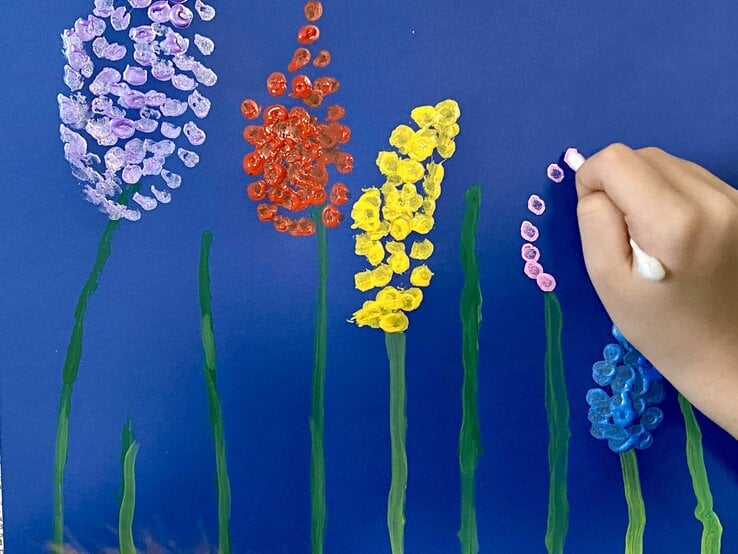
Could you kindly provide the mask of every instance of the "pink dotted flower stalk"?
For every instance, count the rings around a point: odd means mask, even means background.
[[[172,162],[183,168],[191,168],[199,164],[199,156],[193,149],[204,143],[206,134],[197,123],[210,112],[211,102],[201,91],[201,86],[210,87],[218,81],[215,72],[195,57],[210,55],[214,49],[213,40],[196,33],[191,37],[185,35],[195,21],[195,12],[201,21],[210,21],[215,15],[214,8],[197,0],[191,10],[186,0],[95,0],[92,14],[76,20],[73,26],[62,33],[63,53],[67,62],[64,67],[64,81],[71,93],[58,95],[61,139],[74,176],[84,183],[84,196],[112,219],[139,220],[142,210],[149,211],[171,200],[170,189],[177,189],[182,183],[182,176],[168,167]],[[127,186],[140,185],[145,181],[146,187],[133,193],[131,207],[116,199]],[[131,26],[131,21],[147,21],[139,26]]]
[[[540,233],[538,228],[530,221],[526,219],[522,223],[520,229],[521,237],[526,241],[521,248],[521,256],[524,262],[523,270],[526,276],[536,281],[539,288],[544,292],[552,292],[556,287],[556,281],[553,275],[546,273],[540,259],[541,257],[541,251],[533,243],[538,240]],[[528,210],[535,216],[540,216],[544,214],[546,208],[545,201],[535,194],[529,197],[528,202]]]
[[[73,26],[62,33],[62,51],[65,57],[64,82],[71,92],[58,95],[61,139],[74,176],[84,183],[84,196],[109,217],[100,240],[95,261],[79,296],[74,314],[74,325],[63,367],[54,455],[53,551],[64,551],[64,479],[69,443],[69,425],[74,385],[77,379],[82,354],[84,319],[88,302],[94,293],[110,253],[113,234],[123,220],[135,221],[141,219],[141,210],[149,211],[172,200],[169,190],[178,188],[182,184],[181,169],[198,165],[199,155],[193,150],[205,142],[206,134],[197,123],[208,115],[212,103],[200,90],[217,82],[216,73],[194,56],[209,56],[214,50],[213,40],[198,34],[189,34],[196,21],[211,21],[216,10],[199,0],[117,0],[95,0],[92,13],[75,21]]]

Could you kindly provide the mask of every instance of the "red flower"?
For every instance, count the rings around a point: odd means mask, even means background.
[[[316,230],[316,223],[308,217],[299,213],[311,207],[324,206],[321,213],[322,224],[330,228],[337,227],[344,219],[339,207],[349,200],[349,189],[341,182],[334,183],[328,196],[332,170],[344,174],[352,172],[354,160],[351,154],[342,150],[341,146],[350,141],[351,129],[338,122],[345,116],[345,110],[336,103],[327,107],[326,121],[321,122],[304,107],[295,105],[290,108],[281,104],[269,105],[263,109],[255,100],[247,99],[241,105],[241,113],[251,121],[262,115],[262,125],[248,125],[243,132],[244,140],[254,148],[243,158],[243,169],[247,174],[259,178],[246,187],[248,197],[257,203],[257,216],[262,221],[271,221],[277,231],[299,236],[313,235]],[[312,81],[307,75],[299,74],[292,78],[289,88],[291,98],[312,109],[321,105],[325,97],[336,92],[341,86],[335,77],[321,76]],[[296,49],[287,67],[288,72],[294,73],[312,60],[315,67],[323,68],[330,64],[330,52],[321,49],[314,56],[307,47],[319,39],[320,31],[314,23],[303,25],[298,34],[298,42],[302,45]],[[267,76],[266,87],[268,94],[276,97],[284,95],[288,89],[288,80],[284,73],[277,71]],[[305,16],[311,23],[321,18],[323,8],[320,2],[312,0],[305,4]],[[285,215],[285,211],[295,215]]]

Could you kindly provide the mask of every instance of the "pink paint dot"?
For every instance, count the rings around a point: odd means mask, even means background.
[[[547,175],[549,179],[556,183],[560,183],[563,181],[565,174],[561,167],[557,164],[550,164],[547,169]]]
[[[520,231],[521,237],[527,241],[531,242],[535,242],[539,236],[539,232],[538,228],[529,221],[524,220],[521,225]]]
[[[545,212],[546,206],[544,201],[537,195],[534,194],[529,197],[528,202],[528,209],[533,213],[540,216]]]
[[[543,274],[543,266],[537,262],[530,262],[530,261],[525,264],[524,268],[524,272],[526,276],[532,279],[537,280],[539,275]]]
[[[535,262],[539,260],[540,256],[540,252],[538,248],[533,245],[529,243],[525,243],[521,249],[521,258],[527,262]]]
[[[551,275],[547,273],[541,272],[536,276],[536,281],[540,289],[545,292],[549,292],[553,291],[556,287],[556,282],[555,278]]]

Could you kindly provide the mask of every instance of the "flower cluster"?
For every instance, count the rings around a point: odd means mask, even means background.
[[[257,217],[264,222],[272,222],[276,230],[296,236],[307,236],[315,233],[316,223],[307,215],[292,217],[279,211],[299,213],[310,207],[323,207],[321,217],[323,224],[330,228],[337,227],[344,219],[339,207],[349,201],[349,190],[342,182],[334,182],[331,187],[329,169],[332,165],[339,174],[346,174],[352,172],[354,159],[351,154],[342,150],[342,146],[350,140],[351,129],[340,122],[346,112],[340,105],[334,104],[327,107],[325,121],[321,122],[305,108],[317,109],[326,97],[339,89],[339,81],[333,77],[321,76],[312,80],[304,73],[296,74],[289,83],[284,73],[274,71],[266,80],[267,93],[278,98],[289,91],[289,96],[306,106],[296,105],[290,108],[278,103],[264,108],[253,99],[245,99],[241,105],[242,115],[250,121],[262,115],[262,125],[247,125],[243,132],[244,140],[253,146],[253,150],[243,158],[243,168],[246,174],[260,178],[246,187],[250,199],[257,202]],[[322,2],[311,0],[304,5],[304,15],[309,22],[298,31],[297,40],[300,45],[295,51],[286,69],[293,74],[311,62],[315,68],[325,68],[330,62],[330,52],[321,50],[314,55],[306,46],[312,45],[320,36],[319,28],[313,23],[322,17],[323,9]]]
[[[651,433],[663,419],[663,412],[656,405],[664,399],[664,391],[662,377],[652,364],[631,345],[614,325],[611,332],[619,344],[609,344],[605,347],[602,360],[595,363],[592,369],[593,379],[599,385],[604,387],[609,385],[612,391],[612,397],[603,389],[595,388],[588,391],[586,399],[590,406],[588,417],[591,424],[591,434],[596,438],[608,441],[609,448],[616,452],[623,452],[632,448],[646,449],[654,442]]]
[[[421,237],[428,234],[434,226],[434,214],[444,175],[444,163],[435,161],[434,153],[447,160],[455,153],[454,137],[458,134],[460,111],[457,102],[449,99],[432,106],[421,106],[412,110],[411,118],[418,126],[417,130],[402,124],[392,131],[389,142],[397,151],[381,151],[375,163],[386,180],[382,186],[365,189],[352,208],[353,228],[363,232],[355,237],[356,255],[364,256],[373,268],[355,274],[355,287],[362,292],[380,288],[373,300],[366,301],[350,320],[360,326],[368,326],[390,332],[401,332],[408,328],[407,312],[416,309],[423,299],[422,287],[429,286],[433,274],[426,264],[417,265],[409,272],[409,289],[406,281],[398,283],[398,287],[390,286],[394,276],[405,276],[410,269],[412,260],[425,261],[433,254],[434,246],[430,240]],[[408,252],[404,240],[413,238]],[[422,180],[422,194],[417,188]]]
[[[73,27],[62,33],[63,52],[67,62],[64,68],[64,81],[72,93],[57,95],[62,124],[60,130],[65,155],[75,177],[86,183],[84,191],[88,200],[96,205],[112,219],[139,220],[142,214],[138,209],[122,205],[114,200],[126,185],[140,184],[146,176],[158,177],[161,181],[150,185],[151,196],[135,192],[133,199],[142,210],[152,210],[160,203],[168,203],[171,199],[170,193],[159,185],[174,189],[181,185],[181,176],[164,167],[174,153],[184,167],[194,167],[199,161],[199,155],[188,148],[201,145],[206,139],[205,132],[186,115],[189,109],[197,119],[206,118],[212,103],[198,91],[199,85],[212,86],[218,81],[214,71],[188,54],[192,42],[201,55],[210,55],[215,47],[211,39],[198,34],[190,39],[179,32],[191,26],[195,15],[184,0],[129,0],[116,7],[116,0],[95,0],[93,14],[76,20]],[[202,21],[210,21],[215,15],[215,9],[199,0],[195,0],[194,10]],[[131,20],[144,13],[148,23],[131,28]],[[181,134],[189,144],[187,149],[174,144]],[[96,150],[88,145],[88,139],[103,149]],[[146,86],[152,77],[157,86]]]
[[[539,229],[534,224],[527,220],[524,220],[521,225],[520,232],[522,238],[526,241],[521,248],[521,256],[525,263],[523,271],[527,277],[536,281],[539,288],[545,292],[550,292],[554,290],[556,286],[556,281],[553,275],[545,272],[540,260],[541,253],[539,249],[532,244],[540,237]],[[536,216],[542,216],[546,208],[544,200],[534,194],[529,197],[528,202],[528,210]]]

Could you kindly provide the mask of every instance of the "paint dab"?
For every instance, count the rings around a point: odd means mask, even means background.
[[[528,209],[534,214],[540,216],[545,212],[546,206],[544,201],[537,195],[534,194],[529,197],[528,202]]]
[[[547,175],[549,179],[556,183],[561,183],[565,177],[563,169],[557,164],[550,164],[547,169]]]

